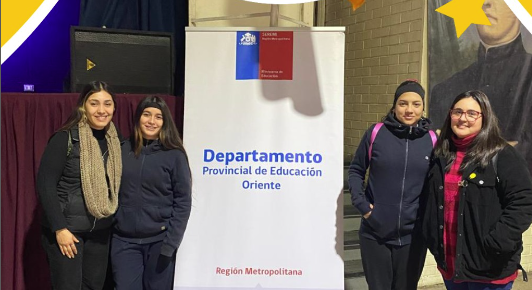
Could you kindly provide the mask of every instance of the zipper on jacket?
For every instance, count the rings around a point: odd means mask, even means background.
[[[141,167],[140,168],[139,173],[139,177],[138,181],[139,183],[137,189],[140,191],[142,188],[142,179],[144,163],[145,159],[145,155],[142,155]],[[138,192],[139,196],[142,196],[141,193],[142,192]]]
[[[409,140],[407,136],[406,141],[405,162],[405,163],[402,182],[401,197],[399,206],[400,206],[399,210],[398,223],[398,230],[397,228],[398,233],[398,237],[399,245],[402,246],[401,236],[400,232],[401,226],[402,203],[403,202],[405,183],[406,175],[408,159],[409,147]],[[408,135],[412,134],[412,127],[411,125],[409,131]]]
[[[138,181],[139,183],[137,188],[138,190],[138,195],[143,203],[145,202],[141,199],[143,199],[142,188],[143,171],[145,159],[146,155],[144,154],[143,153],[142,158],[139,178]],[[137,228],[139,215],[137,215],[136,218],[137,219],[135,225],[135,233],[137,232]],[[146,147],[147,149],[147,144]],[[137,203],[136,205],[138,205]],[[142,152],[141,153],[142,155]]]
[[[94,229],[96,224],[97,218],[94,218],[93,225],[90,231],[91,233]]]

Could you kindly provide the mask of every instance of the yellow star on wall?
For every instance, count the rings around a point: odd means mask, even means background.
[[[464,31],[468,28],[470,24],[491,25],[485,13],[482,9],[483,4],[485,0],[453,0],[435,10],[438,12],[454,19],[455,26],[458,38],[462,35]]]

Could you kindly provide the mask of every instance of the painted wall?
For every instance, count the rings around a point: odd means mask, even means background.
[[[48,15],[38,27],[18,49],[2,65],[2,69],[1,88],[2,92],[23,92],[23,84],[34,84],[36,92],[63,92],[63,82],[68,83],[68,79],[70,68],[70,26],[78,25],[80,9],[80,1],[63,1],[58,2]]]
[[[269,13],[271,9],[271,5],[267,4],[263,4],[240,0],[219,0],[215,1],[209,0],[190,0],[189,4],[190,26],[206,27],[210,26],[215,27],[268,27],[270,22],[269,16],[265,16],[253,18],[249,18],[228,20],[223,20],[204,22],[198,22],[194,23],[195,19],[215,17],[234,16],[258,13]],[[313,25],[314,19],[314,2],[300,4],[288,4],[279,6],[279,10],[280,14],[294,19],[302,21],[311,26]],[[297,27],[300,25],[284,20],[279,19],[279,27]]]

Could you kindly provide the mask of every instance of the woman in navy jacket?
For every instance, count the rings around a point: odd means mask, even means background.
[[[176,252],[183,237],[191,210],[191,176],[187,156],[178,132],[165,102],[157,96],[144,98],[137,107],[134,119],[135,126],[129,141],[124,144],[122,148],[123,171],[119,199],[119,207],[115,217],[115,231],[112,238],[111,255],[113,274],[117,290],[154,289],[160,290],[173,289],[173,281],[175,266]]]
[[[485,94],[479,91],[468,91],[457,96],[453,102],[444,124],[440,138],[434,152],[434,160],[429,173],[426,187],[427,197],[426,211],[423,220],[423,233],[429,249],[434,256],[448,289],[510,290],[520,268],[520,257],[523,250],[522,233],[529,228],[532,221],[532,182],[525,160],[501,136],[498,125],[498,121]]]
[[[389,114],[384,118],[382,126],[372,143],[371,137],[376,125],[371,126],[364,135],[354,157],[349,170],[349,183],[353,204],[363,216],[359,232],[362,260],[365,276],[370,290],[416,289],[423,266],[426,252],[417,226],[419,200],[429,165],[433,143],[428,129],[430,121],[422,117],[424,106],[424,90],[416,81],[405,81],[396,90],[394,102]],[[369,175],[366,188],[364,185],[365,175],[370,166]]]

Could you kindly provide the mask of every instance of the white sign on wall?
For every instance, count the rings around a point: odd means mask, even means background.
[[[343,28],[284,29],[280,28],[223,28],[211,29],[188,28],[186,34],[186,71],[184,137],[193,177],[193,207],[185,237],[178,251],[174,289],[266,288],[274,289],[344,289],[344,268],[342,259],[343,231],[341,224],[342,202],[338,202],[343,184],[343,111],[344,49],[345,37]]]

